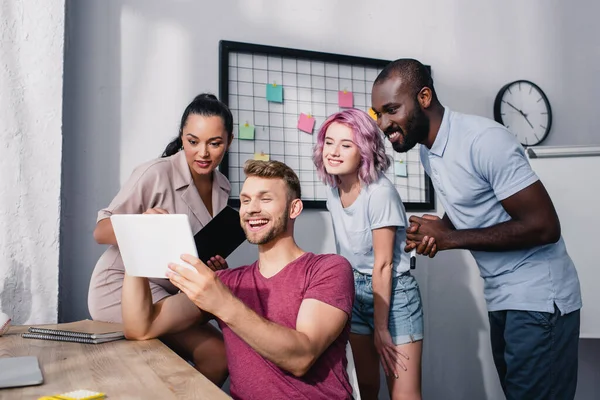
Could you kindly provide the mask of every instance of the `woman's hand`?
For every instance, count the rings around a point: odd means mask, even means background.
[[[169,214],[169,212],[163,209],[159,208],[149,208],[142,214]]]
[[[228,265],[225,259],[218,255],[217,255],[213,257],[212,257],[208,260],[207,265],[210,268],[214,271],[226,269],[228,268]]]
[[[408,360],[409,358],[407,354],[397,348],[394,344],[388,329],[376,329],[374,333],[374,343],[381,360],[382,365],[386,375],[398,378],[399,374],[398,367],[406,371],[407,367],[404,363],[402,358]]]

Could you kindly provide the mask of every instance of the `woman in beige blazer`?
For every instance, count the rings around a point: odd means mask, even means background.
[[[108,207],[99,211],[94,237],[98,243],[111,245],[97,262],[91,279],[88,298],[89,311],[94,320],[122,322],[121,305],[121,292],[124,274],[124,267],[109,217],[114,214],[175,213],[188,215],[194,235],[226,206],[230,190],[229,181],[216,169],[233,139],[233,119],[230,110],[213,95],[201,94],[190,103],[182,116],[179,136],[168,145],[161,158],[150,161],[137,167]],[[220,332],[211,324],[191,328],[181,333],[162,338],[164,342],[183,357],[194,362],[196,368],[214,383],[221,385],[227,377],[227,366],[223,340]],[[149,279],[153,300],[156,304],[179,290],[166,279]],[[228,267],[220,257],[208,266],[216,269]]]

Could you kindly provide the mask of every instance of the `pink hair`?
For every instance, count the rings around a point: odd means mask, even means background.
[[[317,142],[314,148],[313,159],[319,178],[326,184],[332,187],[337,187],[337,180],[335,176],[327,173],[323,161],[323,150],[326,133],[330,125],[335,122],[342,124],[348,127],[353,131],[354,137],[354,141],[358,147],[361,159],[358,170],[359,179],[368,185],[372,183],[378,179],[380,174],[386,171],[389,167],[391,163],[391,159],[386,155],[384,141],[374,120],[366,113],[357,109],[348,109],[336,113],[330,116],[323,124],[318,133]]]

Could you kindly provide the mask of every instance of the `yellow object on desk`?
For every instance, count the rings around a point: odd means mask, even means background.
[[[37,400],[89,400],[102,399],[106,398],[105,394],[100,392],[96,392],[87,390],[78,390],[70,392],[52,396],[43,396]]]

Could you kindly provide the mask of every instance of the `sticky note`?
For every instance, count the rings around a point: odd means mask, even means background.
[[[255,153],[254,156],[254,160],[267,161],[270,159],[269,154],[266,154],[262,152],[260,153]]]
[[[315,123],[315,118],[309,115],[307,115],[303,113],[301,113],[299,118],[298,125],[298,129],[307,133],[312,134],[313,132],[314,127]]]
[[[251,125],[247,124],[243,124],[245,125],[240,125],[239,130],[239,139],[244,140],[253,140],[254,138],[255,127]]]
[[[403,161],[395,161],[394,166],[394,172],[396,176],[403,177],[407,177],[407,167],[405,162]]]
[[[352,108],[353,106],[353,93],[348,91],[339,91],[338,94],[338,102],[340,107],[345,108]]]
[[[266,95],[267,101],[274,102],[282,103],[283,101],[283,86],[276,84],[267,84],[266,87]]]
[[[372,108],[369,107],[368,112],[368,113],[372,118],[373,119],[376,121],[377,121],[377,117],[375,113]]]

